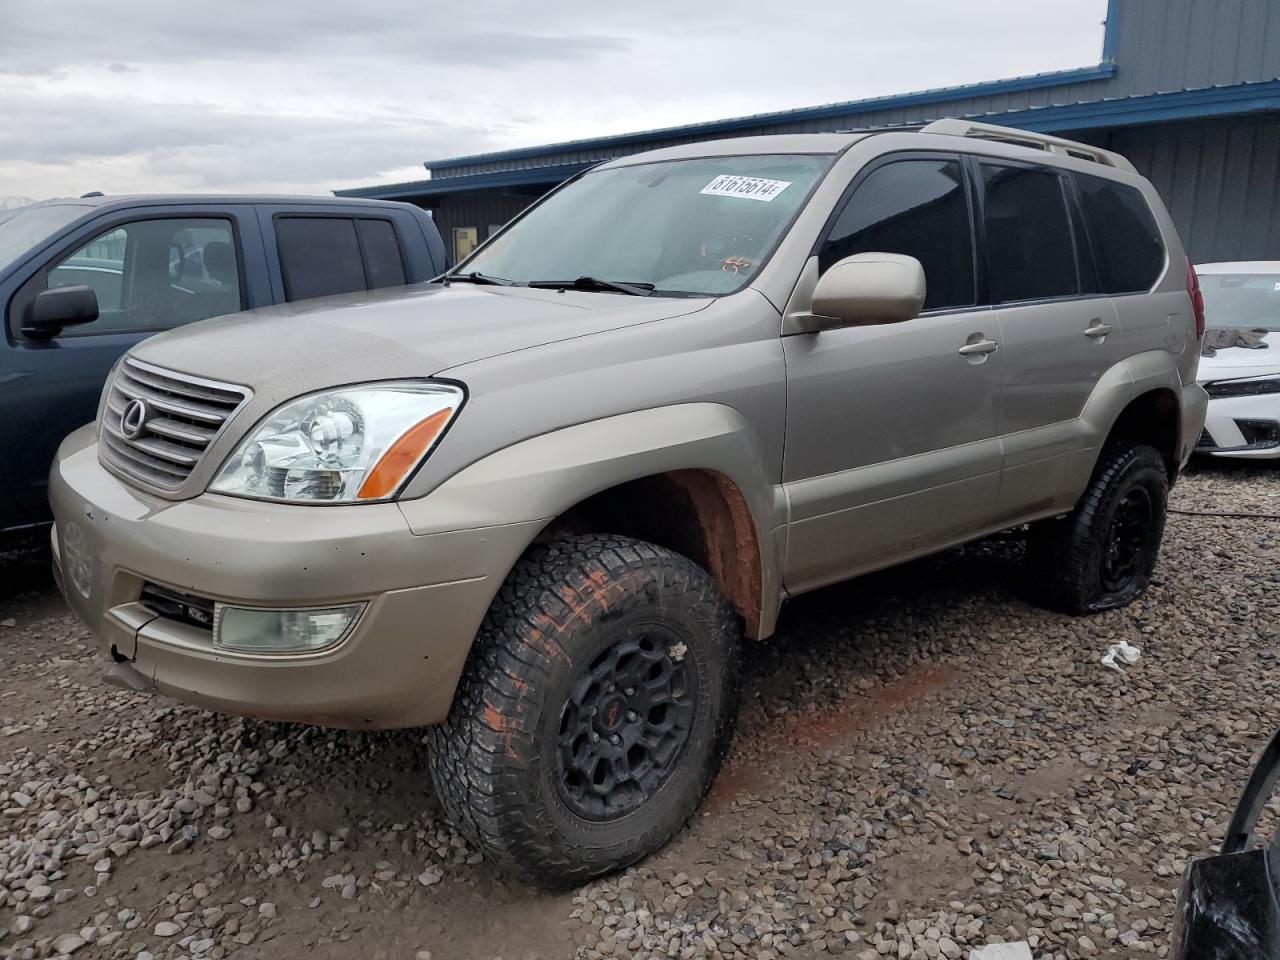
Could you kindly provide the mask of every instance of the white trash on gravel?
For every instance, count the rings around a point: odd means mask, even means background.
[[[992,944],[971,950],[968,960],[1034,960],[1027,941],[1017,941],[1019,942]]]
[[[1140,648],[1132,645],[1126,641],[1122,640],[1111,645],[1100,661],[1103,665],[1123,674],[1124,671],[1117,661],[1121,660],[1130,666],[1139,660],[1141,653]]]

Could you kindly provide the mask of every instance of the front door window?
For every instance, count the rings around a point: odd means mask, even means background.
[[[230,221],[210,218],[168,218],[136,221],[103,232],[47,269],[45,277],[48,288],[85,284],[95,289],[100,311],[97,322],[65,330],[62,336],[87,336],[113,332],[162,330],[205,318],[242,310],[240,267]]]

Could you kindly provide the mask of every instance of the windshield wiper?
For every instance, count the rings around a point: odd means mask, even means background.
[[[446,283],[457,282],[467,282],[482,285],[489,285],[510,286],[515,285],[514,281],[504,278],[487,275],[473,271],[466,274],[447,275],[443,278]]]
[[[573,289],[591,291],[611,291],[636,296],[649,296],[656,287],[652,283],[633,283],[613,281],[591,276],[581,276],[572,281],[534,280],[527,283],[527,287],[536,288],[561,289]]]

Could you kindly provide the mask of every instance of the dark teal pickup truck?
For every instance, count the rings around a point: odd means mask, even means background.
[[[46,476],[55,451],[64,435],[94,418],[102,383],[118,357],[145,336],[183,324],[261,306],[426,281],[445,271],[447,254],[428,213],[408,204],[350,199],[224,196],[95,197],[41,203],[0,213],[0,304],[4,304],[4,334],[0,351],[0,535],[47,523]],[[287,345],[263,344],[263,350],[281,350],[281,363],[287,362]]]

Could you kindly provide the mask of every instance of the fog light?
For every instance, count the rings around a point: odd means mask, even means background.
[[[304,653],[317,651],[334,645],[344,637],[359,615],[362,605],[358,604],[323,609],[270,610],[229,606],[215,603],[214,644],[224,649],[258,653]]]

